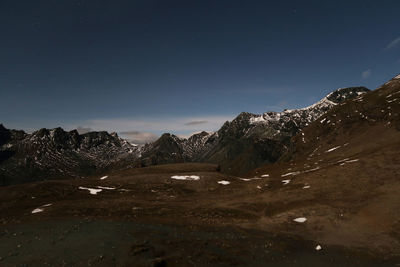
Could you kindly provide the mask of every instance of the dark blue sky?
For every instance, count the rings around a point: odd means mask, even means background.
[[[142,131],[158,134],[167,130],[184,135],[201,129],[215,130],[227,119],[231,119],[242,111],[257,113],[307,106],[338,87],[364,85],[373,89],[400,72],[400,1],[292,1],[150,0],[109,1],[93,0],[44,1],[2,0],[0,4],[0,122],[11,128],[33,129],[62,126],[69,129],[81,126],[97,130]]]

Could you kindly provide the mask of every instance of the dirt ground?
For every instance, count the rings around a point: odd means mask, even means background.
[[[1,262],[2,266],[176,266],[324,266],[392,266],[393,262],[375,258],[371,255],[358,251],[347,250],[339,247],[325,247],[320,251],[314,251],[315,242],[269,234],[265,232],[228,227],[177,226],[175,225],[111,221],[87,219],[71,219],[69,220],[54,220],[30,223],[25,223],[2,228],[0,251],[3,256]]]
[[[304,167],[298,163],[277,165],[270,169],[260,169],[244,177],[229,176],[218,172],[216,165],[195,163],[165,165],[108,173],[106,178],[94,177],[78,180],[47,181],[0,188],[0,266],[242,266],[395,266],[400,263],[399,251],[399,239],[400,235],[398,185],[396,177],[384,183],[377,181],[373,185],[370,177],[354,178],[349,185],[348,178],[369,163],[366,158],[359,162],[344,166],[320,163],[321,170],[282,177],[286,172],[294,172]],[[198,180],[175,180],[171,176],[198,176]],[[293,220],[303,217],[307,220],[301,223]],[[103,190],[91,195],[89,189]],[[288,184],[283,183],[284,179],[292,179]]]

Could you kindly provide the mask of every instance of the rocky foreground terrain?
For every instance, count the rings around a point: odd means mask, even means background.
[[[396,266],[400,263],[400,75],[377,89],[333,105],[319,116],[296,131],[277,162],[273,164],[266,162],[242,175],[234,175],[221,171],[217,164],[201,163],[168,164],[138,168],[113,168],[78,179],[43,181],[0,187],[0,265],[5,266],[186,266],[367,266]],[[246,115],[252,128],[272,124],[278,114]],[[176,151],[177,159],[181,160],[179,146],[166,142]],[[152,146],[164,147],[164,141]],[[231,122],[221,129],[233,127]],[[220,139],[221,131],[213,138]],[[171,135],[162,137],[171,140]],[[234,162],[241,165],[242,159]]]
[[[183,163],[133,169],[110,173],[106,176],[77,180],[48,181],[0,188],[1,201],[0,254],[2,266],[26,265],[31,266],[43,266],[43,262],[51,266],[201,266],[207,265],[230,266],[392,266],[399,262],[398,223],[396,196],[388,191],[387,197],[381,196],[376,200],[386,200],[382,205],[369,197],[366,190],[357,191],[345,198],[333,198],[346,194],[351,188],[339,189],[343,178],[336,182],[332,179],[322,182],[316,173],[312,176],[300,175],[286,184],[287,176],[282,178],[290,164],[271,170],[268,177],[264,171],[255,176],[237,177],[217,173],[215,165],[192,163]],[[366,182],[357,182],[360,187],[365,186]],[[337,174],[332,171],[327,175]]]

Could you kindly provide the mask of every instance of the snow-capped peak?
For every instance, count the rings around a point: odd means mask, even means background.
[[[297,124],[298,123],[304,125],[311,122],[315,120],[326,112],[331,108],[344,100],[358,96],[367,92],[368,89],[361,87],[351,87],[349,88],[341,88],[334,91],[329,94],[316,103],[304,108],[289,110],[285,110],[281,112],[267,112],[261,115],[255,115],[251,116],[249,120],[250,124],[269,123],[275,123],[279,121],[283,127],[284,122],[292,121]]]

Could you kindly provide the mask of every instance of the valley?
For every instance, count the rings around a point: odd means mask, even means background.
[[[379,88],[334,105],[305,125],[296,129],[286,145],[285,151],[272,163],[264,161],[242,174],[226,172],[224,162],[185,162],[184,157],[165,157],[169,154],[183,151],[172,134],[164,136],[141,152],[144,158],[153,157],[153,164],[134,164],[124,165],[126,158],[107,169],[75,179],[52,179],[0,187],[0,230],[1,236],[0,263],[5,266],[24,264],[39,266],[44,262],[52,266],[90,265],[97,266],[201,266],[205,265],[286,266],[394,266],[400,262],[400,199],[398,195],[400,188],[400,96],[400,77],[397,76]],[[240,127],[231,121],[218,132],[217,140],[242,140],[241,137],[220,139],[229,127]],[[247,160],[252,161],[257,153],[233,159],[229,166],[236,166]],[[254,127],[271,127],[265,114]],[[237,118],[256,118],[252,115],[242,114]],[[239,141],[233,141],[229,147],[235,147]],[[154,162],[162,158],[170,162]],[[201,134],[206,140],[210,134]],[[217,148],[225,141],[218,141]],[[260,128],[249,128],[254,132]]]

